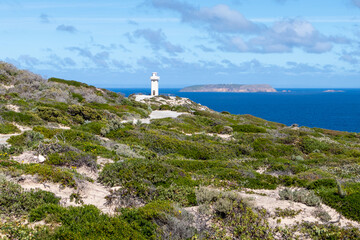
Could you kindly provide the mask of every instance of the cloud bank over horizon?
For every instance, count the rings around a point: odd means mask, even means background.
[[[60,3],[48,2],[41,0],[20,0],[15,3],[2,2],[0,19],[5,24],[0,27],[2,39],[0,60],[9,62],[21,68],[28,69],[46,77],[54,76],[74,79],[102,87],[148,87],[148,78],[152,71],[157,71],[162,76],[161,87],[181,87],[194,84],[217,83],[267,83],[277,87],[360,87],[360,30],[360,0],[348,0],[332,2],[320,0],[315,3],[309,0],[268,0],[264,6],[264,1],[258,0],[249,1],[235,0],[197,2],[185,0],[153,0],[117,1],[113,0],[102,2],[92,0],[86,2],[65,0]]]

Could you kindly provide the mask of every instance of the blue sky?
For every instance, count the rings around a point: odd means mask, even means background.
[[[209,0],[205,1],[193,0],[105,0],[101,1],[79,0],[46,1],[42,0],[0,0],[0,60],[10,62],[23,69],[28,69],[45,77],[56,77],[77,80],[101,87],[149,87],[149,77],[154,70],[160,73],[160,87],[181,87],[197,84],[220,83],[255,84],[266,83],[278,88],[307,87],[339,88],[360,87],[360,0]]]

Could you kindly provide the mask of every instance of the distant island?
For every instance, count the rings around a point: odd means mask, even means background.
[[[197,85],[186,87],[180,90],[180,92],[278,92],[268,84],[253,84],[249,85],[243,84],[210,84],[208,85]]]
[[[326,92],[328,93],[331,92],[329,93],[336,92],[345,92],[342,90],[326,90],[322,92]]]

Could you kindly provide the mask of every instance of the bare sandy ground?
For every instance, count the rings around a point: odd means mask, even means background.
[[[271,228],[279,227],[294,226],[304,222],[320,223],[324,224],[320,219],[316,217],[314,212],[318,207],[311,207],[304,204],[286,200],[281,200],[278,193],[281,188],[274,190],[252,190],[252,189],[236,192],[254,208],[265,209],[269,215],[267,219]],[[321,204],[320,208],[330,214],[331,220],[325,224],[332,224],[342,227],[352,226],[360,229],[360,223],[347,219],[333,209],[328,206]],[[199,229],[211,226],[212,222],[212,218],[204,215],[199,212],[199,206],[194,206],[185,208],[186,211],[194,216],[194,227]],[[275,217],[275,212],[277,208],[284,209],[289,209],[297,211],[302,210],[294,217]],[[250,191],[253,193],[245,193]]]
[[[27,190],[34,189],[39,189],[51,192],[61,199],[60,203],[64,206],[81,206],[74,201],[70,201],[71,194],[75,193],[79,193],[84,204],[90,204],[95,206],[105,213],[114,213],[114,208],[111,206],[107,206],[105,197],[110,194],[110,189],[98,183],[94,182],[94,183],[86,181],[78,184],[78,189],[71,188],[67,187],[62,187],[59,183],[46,182],[42,183],[37,180],[36,176],[28,175],[23,175],[17,183]]]
[[[20,110],[19,106],[14,105],[10,104],[9,104],[5,106],[8,110],[15,111],[16,112],[20,112]]]
[[[277,223],[277,218],[272,217],[268,218],[269,223],[271,227],[290,225],[294,225],[304,221],[311,222],[317,222],[321,223],[321,220],[315,217],[314,211],[318,208],[316,207],[311,207],[304,204],[287,200],[280,200],[279,193],[280,188],[279,188],[275,190],[250,190],[256,193],[254,194],[249,194],[245,192],[239,192],[240,195],[245,198],[248,198],[255,207],[262,208],[266,209],[269,214],[274,215],[276,208],[284,209],[301,210],[301,212],[293,218],[288,217],[282,218],[280,223]],[[336,225],[344,227],[350,224],[355,227],[360,228],[360,224],[354,221],[347,219],[336,211],[327,205],[321,204],[320,208],[324,210],[330,215],[331,219],[329,222],[337,222]]]
[[[125,120],[121,122],[124,123],[130,122],[134,123],[134,124],[138,122],[138,121],[145,124],[150,124],[150,121],[153,119],[172,118],[176,118],[181,115],[184,114],[188,114],[174,111],[166,110],[154,110],[156,111],[152,111],[148,118],[144,119],[141,119]]]
[[[82,175],[90,178],[94,180],[94,182],[90,182],[85,180],[79,180],[77,189],[62,186],[58,183],[48,182],[40,182],[36,176],[28,175],[24,175],[18,178],[10,178],[9,180],[13,181],[17,181],[17,183],[27,190],[34,189],[40,189],[54,193],[56,196],[61,198],[61,204],[64,206],[77,206],[82,205],[70,200],[71,193],[80,194],[83,204],[90,204],[95,206],[101,210],[102,212],[111,214],[115,212],[115,207],[113,206],[106,205],[106,198],[110,193],[111,189],[100,184],[101,183],[96,182],[98,177],[98,172],[91,171],[88,167],[82,167],[75,170]],[[37,156],[35,152],[25,152],[19,156],[13,157],[13,159],[19,162],[24,163],[32,163],[37,162]],[[100,166],[100,171],[106,163],[113,163],[113,160],[100,157],[99,156],[97,162]]]

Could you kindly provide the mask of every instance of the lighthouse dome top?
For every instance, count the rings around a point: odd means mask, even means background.
[[[161,78],[157,75],[157,72],[153,72],[151,77],[149,78],[153,81],[157,81]]]

